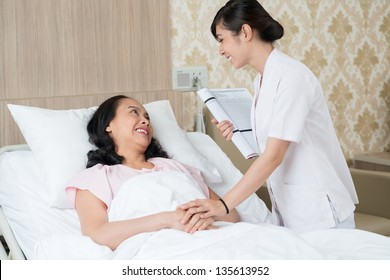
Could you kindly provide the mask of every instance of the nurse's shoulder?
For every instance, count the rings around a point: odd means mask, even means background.
[[[278,52],[278,64],[280,68],[280,71],[285,75],[291,75],[295,77],[304,76],[306,76],[312,78],[317,79],[311,70],[304,64],[298,60],[291,57],[281,52]]]

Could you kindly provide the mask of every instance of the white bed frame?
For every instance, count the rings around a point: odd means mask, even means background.
[[[10,227],[6,217],[0,205],[0,234],[4,237],[5,245],[1,241],[0,252],[0,259],[3,260],[11,259],[16,260],[25,260],[26,258],[18,243],[12,230]],[[20,150],[30,150],[27,144],[21,144],[17,145],[11,145],[5,146],[0,148],[0,155],[4,153],[9,152]]]

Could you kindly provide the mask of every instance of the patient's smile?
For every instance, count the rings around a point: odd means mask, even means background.
[[[148,135],[148,133],[147,129],[138,128],[137,127],[136,132],[146,135]]]

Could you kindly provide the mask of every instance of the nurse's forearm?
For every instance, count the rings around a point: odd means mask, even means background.
[[[229,209],[233,209],[261,187],[269,176],[271,175],[273,171],[276,167],[274,165],[268,164],[267,165],[268,161],[264,160],[263,156],[261,156],[253,163],[245,174],[235,187],[230,190],[223,198]]]
[[[230,190],[223,198],[229,209],[232,209],[242,202],[261,187],[267,179],[280,164],[282,161],[289,145],[289,142],[287,141],[275,139],[269,139],[267,142],[267,147],[263,154],[257,159],[253,163],[245,174],[235,187]]]

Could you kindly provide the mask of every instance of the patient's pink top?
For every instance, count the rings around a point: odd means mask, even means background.
[[[209,197],[209,190],[203,179],[199,170],[193,167],[188,166],[171,159],[161,158],[158,157],[147,160],[155,165],[153,169],[134,169],[121,164],[113,165],[109,166],[109,165],[96,164],[95,166],[86,169],[81,172],[74,178],[70,182],[65,190],[68,197],[74,206],[77,189],[88,190],[105,203],[109,207],[113,198],[115,197],[123,183],[133,177],[144,173],[155,172],[167,170],[174,171],[181,171],[195,179],[207,197]]]

